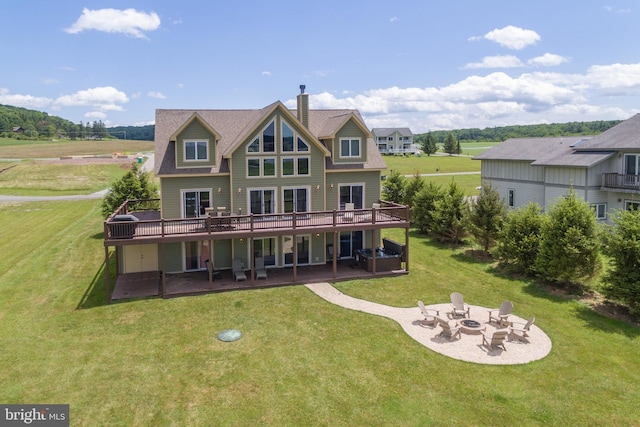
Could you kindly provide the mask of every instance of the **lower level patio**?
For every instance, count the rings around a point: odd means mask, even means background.
[[[296,279],[292,284],[293,268],[276,268],[267,270],[267,279],[251,280],[250,272],[247,272],[247,280],[237,282],[233,279],[231,270],[220,270],[221,277],[215,279],[210,284],[207,271],[167,274],[163,294],[162,277],[161,272],[157,271],[137,273],[120,274],[116,280],[115,287],[111,295],[111,300],[122,300],[135,298],[154,297],[164,296],[165,298],[246,289],[255,289],[290,285],[326,282],[336,282],[349,280],[396,276],[409,274],[404,269],[378,272],[374,274],[362,268],[352,260],[343,260],[338,262],[336,276],[334,277],[332,264],[305,266],[297,266]]]

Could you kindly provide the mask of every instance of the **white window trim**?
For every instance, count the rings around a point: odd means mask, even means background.
[[[180,218],[188,218],[184,216],[185,214],[185,192],[195,192],[200,193],[205,192],[209,193],[209,197],[210,207],[212,207],[213,201],[213,188],[198,188],[194,189],[180,189]],[[196,218],[200,217],[200,214],[197,215]]]
[[[281,187],[281,196],[282,200],[279,212],[285,213],[284,204],[285,203],[284,192],[286,190],[291,190],[304,189],[307,191],[306,208],[306,213],[309,213],[311,208],[311,186],[304,185],[298,186],[293,185],[291,186],[285,186]]]
[[[246,164],[245,173],[247,179],[274,178],[278,178],[278,171],[277,166],[278,166],[276,157],[254,156],[249,156],[245,158],[247,163]],[[259,175],[255,176],[249,176],[249,168],[248,164],[249,160],[259,160]],[[264,160],[273,160],[274,164],[274,175],[264,175]]]
[[[597,220],[606,220],[607,218],[607,203],[594,203],[590,205],[592,209],[593,209]],[[598,215],[599,211],[599,206],[604,206],[604,214],[605,215],[601,216]]]
[[[629,210],[630,205],[636,205],[636,204],[640,205],[640,201],[636,200],[626,199],[624,201],[624,211]]]
[[[280,164],[281,168],[281,177],[291,177],[302,176],[306,177],[311,176],[311,163],[310,156],[282,156]],[[308,161],[308,174],[300,174],[298,168],[298,160],[301,159],[305,159],[305,157]],[[285,175],[284,172],[285,168],[284,167],[284,161],[289,159],[293,160],[294,166],[294,170],[292,175]]]
[[[507,206],[510,208],[515,208],[516,205],[515,200],[515,189],[513,188],[508,188],[507,191]]]
[[[340,196],[341,190],[340,192],[341,187],[345,187],[346,186],[350,187],[357,186],[361,186],[362,188],[362,208],[364,209],[366,208],[365,204],[366,198],[366,186],[364,182],[353,182],[355,183],[350,183],[338,184],[337,198],[337,202],[338,210],[340,210]]]
[[[349,158],[353,159],[362,158],[362,139],[358,137],[343,137],[345,138],[340,138],[339,143],[339,158]],[[351,142],[355,140],[356,140],[358,141],[359,153],[358,155],[352,155],[351,150]],[[349,155],[345,156],[342,155],[342,147],[343,141],[349,141]]]
[[[274,198],[273,201],[273,205],[275,212],[273,213],[278,213],[279,204],[277,187],[251,187],[246,189],[246,198],[247,214],[251,214],[251,192],[256,191],[273,191]]]
[[[200,162],[209,161],[209,139],[184,139],[183,142],[183,160],[185,163],[190,162]],[[196,144],[195,148],[196,158],[194,159],[186,159],[187,151],[186,147],[188,143],[192,143]],[[206,151],[206,159],[198,159],[197,156],[198,151],[197,148],[197,143],[204,143]]]
[[[268,123],[259,131],[257,135],[253,137],[246,143],[245,150],[246,154],[251,155],[256,155],[265,154],[271,156],[277,155],[278,147],[277,128],[275,119]],[[273,122],[274,128],[274,151],[264,151],[263,133]],[[251,146],[256,139],[258,139],[258,151],[249,151],[249,147]]]

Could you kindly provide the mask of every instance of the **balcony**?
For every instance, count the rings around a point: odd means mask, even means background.
[[[157,205],[157,200],[128,200],[104,221],[104,246],[120,246],[132,244],[228,239],[311,233],[392,228],[410,228],[409,207],[388,202],[381,201],[379,208],[288,213],[279,213],[259,215],[247,215],[209,216],[181,219],[169,219],[159,218],[159,212],[153,207]]]
[[[640,175],[609,173],[604,173],[602,176],[601,190],[606,191],[611,191],[629,193],[634,193],[632,194],[640,193]]]

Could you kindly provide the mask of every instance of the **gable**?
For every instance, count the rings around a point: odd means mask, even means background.
[[[175,142],[175,152],[176,168],[196,168],[207,167],[216,165],[216,143],[218,136],[215,131],[196,115],[191,118],[171,137]]]

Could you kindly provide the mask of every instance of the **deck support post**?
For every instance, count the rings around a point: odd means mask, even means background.
[[[376,230],[372,228],[371,232],[372,250],[372,272],[375,276],[376,272],[376,252],[377,247],[376,242]]]
[[[337,278],[337,254],[338,250],[337,243],[337,238],[338,232],[334,230],[333,235],[333,257],[332,261],[333,267],[333,275],[334,279]]]
[[[165,298],[166,292],[166,262],[165,249],[165,245],[163,242],[161,245],[160,243],[161,257],[161,288],[162,297]]]
[[[110,277],[109,248],[108,246],[105,246],[105,276],[106,298],[106,303],[108,304],[112,303],[111,302]]]
[[[405,228],[405,251],[404,255],[405,259],[405,271],[409,272],[409,227]]]
[[[292,243],[293,265],[293,282],[295,283],[297,280],[297,237],[294,233],[294,235],[292,235],[293,242]]]

